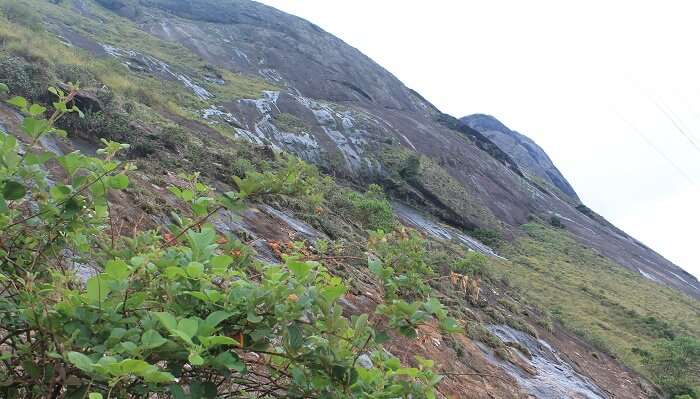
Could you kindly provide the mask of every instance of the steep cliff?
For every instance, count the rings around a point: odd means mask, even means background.
[[[67,0],[56,6],[40,0],[22,0],[40,16],[41,40],[21,38],[9,27],[1,31],[0,80],[22,94],[39,99],[47,97],[40,87],[60,81],[81,81],[83,89],[75,100],[98,123],[68,118],[62,122],[73,135],[60,146],[94,152],[101,137],[132,144],[127,156],[141,165],[137,189],[128,200],[123,199],[124,224],[147,219],[153,224],[167,217],[166,208],[173,202],[160,183],[173,180],[176,172],[198,170],[217,187],[229,187],[231,173],[267,163],[276,152],[285,151],[313,164],[344,186],[364,190],[373,182],[382,186],[394,203],[393,210],[404,225],[415,227],[429,239],[489,255],[494,270],[480,305],[461,304],[470,321],[489,326],[468,338],[447,341],[428,328],[420,345],[395,341],[389,350],[408,359],[414,352],[440,358],[443,365],[454,363],[465,376],[444,383],[445,397],[524,397],[526,392],[537,397],[648,397],[654,390],[602,349],[640,370],[642,349],[649,349],[660,336],[643,323],[650,317],[668,322],[683,335],[700,335],[696,319],[700,312],[700,284],[694,277],[617,228],[579,202],[575,191],[537,143],[483,114],[457,119],[445,114],[365,55],[309,22],[252,1],[194,0]],[[298,211],[292,202],[279,201],[248,211],[243,222],[227,222],[220,225],[250,237],[259,253],[274,261],[277,248],[265,244],[265,240],[282,241],[287,231],[311,242],[320,237],[359,242],[364,227],[342,215]],[[375,306],[376,287],[363,287],[346,299],[351,312]],[[544,323],[523,336],[525,319],[534,324],[548,313],[561,319],[551,327]],[[10,132],[19,125],[18,116],[3,107],[0,122]],[[508,362],[497,354],[503,348],[529,347]],[[493,335],[500,338],[496,347],[481,344]],[[478,365],[478,373],[469,376],[469,361]],[[526,291],[521,295],[511,291],[510,283]],[[516,329],[502,324],[523,319]],[[50,51],[54,58],[47,60],[41,52]],[[510,303],[537,303],[538,308]],[[139,212],[127,211],[136,202]],[[467,361],[458,351],[468,350]]]

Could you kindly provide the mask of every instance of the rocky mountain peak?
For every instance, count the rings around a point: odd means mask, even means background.
[[[483,134],[497,144],[499,148],[511,156],[520,167],[529,174],[556,188],[576,202],[581,202],[572,186],[565,178],[553,163],[545,151],[530,138],[509,128],[493,116],[482,114],[474,114],[461,118],[464,123]]]

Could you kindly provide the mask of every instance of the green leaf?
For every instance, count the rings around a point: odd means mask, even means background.
[[[247,316],[247,321],[249,321],[251,323],[258,323],[262,321],[263,319],[263,317],[258,315],[253,312],[249,312]]]
[[[375,340],[376,343],[381,345],[382,344],[389,341],[391,338],[387,333],[387,332],[382,330],[378,330],[376,333]]]
[[[423,304],[424,309],[429,313],[436,316],[439,320],[440,319],[444,318],[447,314],[443,306],[440,301],[435,298],[431,298]]]
[[[186,273],[185,270],[180,267],[174,266],[170,266],[172,267],[168,267],[165,269],[165,273],[166,277],[170,280],[174,280],[178,278],[179,276],[186,277]]]
[[[444,318],[446,319],[440,321],[440,326],[442,330],[448,333],[455,333],[462,332],[463,330],[456,320],[450,317],[448,318]]]
[[[125,189],[129,186],[129,181],[128,177],[124,174],[121,174],[110,177],[109,182],[109,186],[114,189],[121,190]]]
[[[68,137],[68,133],[65,130],[59,129],[54,128],[52,131],[53,134],[58,137],[62,138],[66,138]]]
[[[382,263],[380,260],[376,259],[368,259],[368,267],[372,273],[380,277],[384,276],[383,275],[383,268]]]
[[[202,263],[196,262],[190,262],[186,268],[187,273],[190,277],[197,278],[201,277],[203,275],[204,271],[204,266]]]
[[[231,256],[225,255],[214,256],[210,261],[210,264],[215,268],[226,268],[233,262],[233,258]]]
[[[209,337],[199,337],[200,340],[206,348],[209,348],[218,345],[239,345],[238,341],[237,341],[232,338],[225,336],[211,336]]]
[[[92,372],[94,363],[90,358],[83,354],[78,352],[69,352],[67,355],[68,361],[79,369],[86,372]]]
[[[33,152],[25,154],[24,162],[28,165],[42,165],[55,156],[52,152],[39,152],[35,153]]]
[[[103,399],[103,397],[101,393],[97,393],[93,392],[94,393],[90,393],[89,392],[88,399]]]
[[[105,283],[100,276],[94,276],[88,280],[86,284],[86,288],[88,303],[93,304],[99,304],[107,298],[109,291],[109,289]]]
[[[190,338],[194,337],[197,332],[198,328],[198,323],[196,319],[189,318],[187,319],[183,319],[179,321],[176,329],[184,333],[190,337]]]
[[[391,370],[396,370],[400,368],[401,367],[401,363],[399,359],[397,358],[391,358],[385,361],[385,366]]]
[[[334,302],[345,294],[347,290],[345,286],[341,284],[337,285],[323,288],[321,291],[321,295],[329,302]]]
[[[199,354],[195,353],[190,353],[189,357],[188,355],[188,360],[191,364],[195,366],[199,366],[204,364],[204,360]]]
[[[186,291],[185,293],[194,297],[204,302],[212,302],[208,296],[198,291]]]
[[[2,83],[0,83],[0,94],[3,94],[9,92],[9,88],[6,84]]]
[[[73,216],[82,210],[82,206],[81,201],[74,197],[73,198],[69,198],[64,204],[64,213],[65,211],[67,217],[71,217]]]
[[[183,190],[182,192],[181,190],[180,197],[181,199],[188,202],[193,200],[194,199],[194,195],[193,191],[189,190]]]
[[[172,335],[181,339],[191,346],[195,344],[192,341],[192,337],[187,334],[186,333],[176,329],[170,331]]]
[[[221,311],[216,311],[212,313],[205,319],[205,322],[208,326],[213,328],[215,327],[223,321],[227,319],[232,316],[232,314],[227,312]]]
[[[216,233],[214,229],[208,227],[203,229],[199,233],[191,230],[187,232],[186,236],[190,244],[193,254],[193,259],[198,260],[206,257],[211,245],[213,245],[216,238]]]
[[[50,194],[53,199],[57,201],[61,201],[69,197],[72,191],[70,187],[63,185],[57,184],[50,188]]]
[[[57,160],[61,166],[65,169],[68,175],[72,176],[83,163],[84,162],[83,157],[80,153],[76,151],[57,158]]]
[[[297,278],[302,279],[308,275],[312,268],[312,264],[309,262],[303,262],[295,260],[287,260],[287,266],[289,269]]]
[[[417,333],[414,327],[410,326],[401,326],[397,329],[402,335],[407,337],[413,339],[417,337]]]
[[[163,345],[167,342],[167,339],[163,338],[157,331],[153,330],[148,330],[141,336],[141,341],[143,346],[148,349],[153,349]]]
[[[287,339],[290,347],[296,350],[300,349],[303,346],[304,340],[301,328],[298,323],[293,323],[288,329]]]
[[[184,392],[184,390],[178,385],[174,384],[169,387],[169,389],[171,394],[174,399],[186,399],[190,398],[190,396]]]
[[[16,200],[24,197],[26,193],[26,188],[22,184],[9,180],[5,182],[3,189],[3,197],[7,200]]]
[[[419,372],[420,371],[416,368],[400,368],[396,371],[397,375],[403,375],[411,377],[417,377]]]
[[[41,116],[46,110],[46,108],[38,104],[33,104],[29,109],[29,114],[33,116]]]
[[[28,103],[26,99],[22,97],[18,96],[16,96],[6,101],[8,104],[13,105],[22,110],[26,110]]]
[[[48,131],[49,127],[49,122],[45,120],[41,119],[37,119],[30,117],[25,117],[22,122],[21,127],[22,131],[32,138],[36,138],[40,136],[44,133]]]
[[[232,369],[238,372],[244,372],[246,369],[245,363],[241,361],[239,357],[235,353],[229,352],[223,352],[214,358],[214,363],[222,366],[228,369]]]
[[[171,373],[160,371],[154,371],[156,370],[146,373],[142,376],[145,382],[158,384],[167,383],[175,381],[175,377]]]
[[[146,373],[154,367],[148,363],[142,360],[134,359],[125,359],[119,363],[119,367],[123,373],[135,375],[140,376]]]
[[[124,280],[129,276],[131,272],[129,267],[123,260],[119,259],[117,260],[112,260],[108,261],[105,267],[104,273],[114,280]]]
[[[177,329],[177,322],[175,318],[171,313],[165,312],[152,312],[155,316],[161,323],[166,329],[171,331]]]

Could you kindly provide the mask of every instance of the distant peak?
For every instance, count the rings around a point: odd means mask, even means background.
[[[530,138],[509,128],[493,116],[486,114],[473,114],[459,119],[464,123],[486,136],[495,143],[516,162],[521,169],[551,185],[559,190],[575,201],[580,201],[574,189],[555,166],[545,151]]]

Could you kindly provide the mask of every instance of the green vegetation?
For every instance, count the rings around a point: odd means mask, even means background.
[[[650,282],[603,257],[593,250],[578,243],[564,230],[533,223],[522,226],[527,235],[504,247],[504,255],[512,261],[493,262],[493,271],[498,276],[507,276],[512,285],[520,290],[526,298],[561,321],[564,325],[601,349],[612,354],[661,385],[667,387],[666,378],[675,379],[673,371],[663,372],[661,367],[651,367],[647,359],[661,359],[669,356],[669,346],[662,344],[672,337],[689,336],[697,338],[700,326],[700,303],[674,290]],[[513,323],[522,324],[518,321],[507,320]],[[519,325],[520,330],[528,327]]]
[[[653,352],[645,354],[644,361],[645,365],[651,374],[656,376],[655,380],[664,390],[677,398],[700,398],[700,344],[700,340],[690,337],[679,337],[671,340],[664,339],[657,342]]]
[[[451,270],[457,273],[472,276],[489,279],[491,279],[492,275],[490,271],[488,258],[486,256],[471,250],[463,257],[459,259],[451,265]]]
[[[492,349],[496,349],[503,348],[504,344],[502,340],[493,334],[485,327],[479,323],[468,323],[466,331],[467,336],[474,340],[479,341],[485,344]]]
[[[469,230],[480,230],[492,232],[496,237],[500,237],[500,226],[492,212],[477,201],[472,187],[461,184],[443,168],[431,159],[419,155],[405,148],[393,145],[385,147],[378,156],[382,163],[389,172],[389,176],[384,176],[385,186],[399,197],[405,196],[406,191],[416,190],[422,194],[430,196],[429,200],[433,203],[432,213],[454,224],[461,225]]]
[[[368,243],[371,252],[368,263],[369,270],[381,280],[384,290],[385,302],[377,307],[377,312],[388,317],[389,326],[397,329],[402,334],[409,337],[416,337],[416,327],[420,324],[427,322],[433,317],[437,319],[442,330],[448,333],[460,332],[461,328],[455,319],[448,317],[448,311],[435,297],[431,297],[432,290],[424,279],[435,274],[427,262],[429,257],[425,241],[414,231],[409,231],[402,229],[388,234],[381,231],[371,233]]]
[[[351,214],[361,223],[364,228],[371,230],[391,230],[396,222],[391,205],[386,198],[380,185],[371,184],[366,193],[362,194],[354,191],[347,194],[347,197],[351,204]]]
[[[550,225],[556,228],[562,229],[566,227],[565,226],[561,219],[558,216],[554,215],[550,217],[549,221]]]
[[[302,133],[310,131],[308,127],[301,119],[294,115],[287,113],[280,113],[274,116],[274,124],[281,130],[286,132],[297,133]]]
[[[133,50],[167,63],[188,76],[212,93],[218,102],[244,98],[259,98],[264,90],[275,90],[276,87],[256,77],[249,77],[211,66],[180,44],[163,41],[144,32],[130,21],[91,3],[85,2],[95,18],[88,18],[74,12],[70,3],[54,4],[41,0],[1,0],[0,8],[0,63],[7,63],[10,59],[15,72],[23,70],[30,79],[6,75],[4,67],[0,74],[0,81],[9,85],[13,92],[37,99],[47,85],[62,81],[77,81],[61,74],[66,67],[77,68],[91,76],[90,82],[80,79],[83,87],[106,85],[111,91],[130,101],[141,103],[157,112],[144,114],[152,116],[165,112],[191,119],[198,119],[197,111],[208,107],[212,104],[199,98],[178,82],[161,79],[147,71],[142,73],[129,70],[118,60],[111,57],[95,57],[82,50],[66,46],[50,33],[43,30],[38,14],[57,21],[68,21],[75,33],[95,42],[127,50]],[[221,77],[223,84],[208,82],[204,77],[213,73]],[[23,82],[32,84],[33,91],[17,89]]]
[[[302,161],[290,156],[282,167],[275,171],[269,170],[262,173],[251,170],[246,171],[245,177],[234,176],[233,180],[239,191],[251,194],[264,195],[280,194],[298,197],[311,207],[318,207],[323,201],[326,190],[334,184],[331,177],[321,176],[316,168]]]
[[[217,194],[194,175],[182,177],[187,183],[169,189],[190,211],[173,213],[174,224],[127,237],[108,227],[111,220],[109,192],[127,189],[133,165],[118,159],[118,154],[129,146],[105,140],[98,159],[75,152],[59,156],[41,151],[35,144],[46,135],[65,135],[54,123],[68,114],[81,112],[69,104],[78,91],[65,92],[53,88],[49,91],[57,96],[50,119],[43,118],[47,108],[17,96],[8,101],[26,115],[21,128],[31,140],[21,156],[15,137],[0,133],[0,273],[0,310],[3,314],[0,377],[0,394],[6,398],[59,396],[80,397],[142,397],[158,393],[181,397],[213,398],[224,392],[245,396],[268,396],[271,390],[289,397],[399,397],[434,398],[433,388],[442,378],[431,371],[432,361],[416,357],[417,368],[407,368],[383,351],[367,314],[347,319],[337,301],[348,289],[341,279],[330,275],[322,263],[304,260],[302,254],[288,255],[281,266],[256,262],[247,248],[234,238],[218,235],[207,219],[221,209],[236,211],[259,193],[281,192],[305,195],[302,173],[309,171],[293,162],[280,174],[253,174],[235,180],[239,190]],[[439,302],[431,299],[412,312],[413,320],[417,314],[435,315],[449,327],[454,325]],[[45,167],[55,161],[65,179],[50,185]],[[388,318],[403,319],[404,304],[377,310]],[[96,273],[85,274],[74,267],[78,263],[95,265]],[[362,366],[356,361],[363,354],[371,358],[371,366]],[[386,249],[382,254],[396,254],[396,250]]]
[[[40,29],[41,19],[28,7],[24,4],[19,2],[9,2],[0,4],[0,15],[6,18],[7,20],[24,25],[32,29],[36,30]]]
[[[86,1],[94,19],[75,14],[71,2],[32,0],[0,0],[0,88],[29,98],[10,101],[27,116],[21,127],[29,138],[21,155],[16,138],[0,132],[0,377],[0,396],[11,398],[69,395],[76,397],[145,397],[152,393],[182,398],[214,397],[223,391],[262,396],[272,389],[291,397],[432,397],[432,387],[440,381],[429,360],[419,359],[406,368],[380,348],[392,329],[412,338],[421,324],[437,322],[445,333],[465,330],[448,313],[464,314],[458,306],[443,307],[434,290],[450,271],[519,290],[527,300],[545,310],[537,323],[551,332],[553,318],[646,375],[678,398],[699,398],[697,376],[700,305],[690,298],[642,279],[573,240],[558,217],[522,227],[528,235],[508,244],[494,215],[476,199],[474,188],[460,183],[440,164],[388,142],[378,155],[388,174],[380,179],[391,195],[425,198],[432,213],[460,225],[485,244],[499,248],[510,261],[493,261],[475,253],[463,253],[426,241],[414,232],[400,229],[381,186],[370,185],[364,194],[342,186],[303,161],[230,138],[230,132],[221,126],[189,132],[200,121],[198,110],[238,98],[259,98],[263,91],[278,89],[263,80],[212,67],[180,44],[164,42],[142,31],[131,22]],[[216,233],[207,218],[224,209],[234,213],[254,200],[285,206],[336,241],[316,243],[317,255],[335,254],[337,248],[364,254],[366,231],[370,229],[368,270],[383,289],[385,303],[376,309],[378,325],[367,315],[343,317],[338,301],[349,288],[340,278],[346,265],[308,261],[309,249],[297,243],[279,266],[254,261],[252,250],[232,237]],[[114,57],[97,58],[63,43],[48,32],[61,20],[87,39],[151,56],[176,67],[214,95],[213,100],[201,100],[179,83],[127,68]],[[156,217],[172,213],[173,224],[122,236],[113,225],[110,198],[129,195],[134,204]],[[536,336],[531,317],[517,296],[483,303],[483,311],[493,323],[506,324]],[[66,130],[73,137],[104,145],[95,158],[75,153],[57,156],[42,151],[35,145],[40,137],[64,135]],[[509,350],[482,325],[468,322],[465,332],[506,358]],[[278,114],[273,121],[280,129],[299,134],[308,130],[303,121],[292,114]],[[149,186],[167,187],[178,200],[175,206],[150,192]],[[201,173],[177,178],[187,183],[176,188],[168,178],[182,171]],[[148,171],[146,183],[134,184],[135,166]],[[74,105],[95,101],[83,117]],[[359,367],[357,360],[365,354],[372,362],[372,368]],[[82,82],[80,95],[61,83]],[[218,187],[234,187],[230,192],[216,192],[205,183]],[[463,296],[449,300],[467,306]],[[591,217],[592,212],[581,205],[578,210]],[[540,186],[561,195],[546,183]]]
[[[484,228],[478,228],[469,232],[470,235],[485,244],[493,248],[498,248],[503,241],[503,236],[501,231]]]

